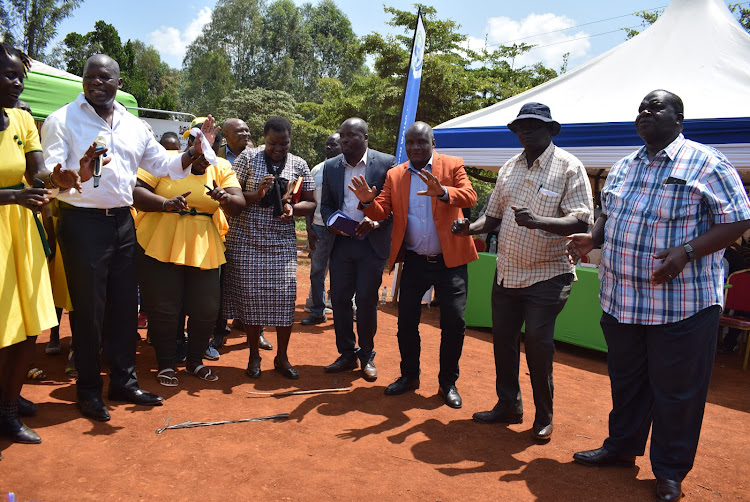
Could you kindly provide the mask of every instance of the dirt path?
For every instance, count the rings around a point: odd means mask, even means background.
[[[635,469],[596,470],[571,463],[573,452],[599,446],[606,434],[610,398],[604,355],[559,343],[555,364],[555,434],[547,445],[534,444],[530,434],[531,422],[506,427],[473,423],[471,414],[495,404],[491,335],[487,331],[467,330],[458,386],[464,402],[463,410],[448,409],[437,396],[439,329],[438,309],[424,307],[422,330],[422,386],[416,393],[386,397],[382,390],[399,375],[395,309],[390,304],[380,310],[376,348],[380,378],[374,383],[365,382],[358,371],[332,375],[322,369],[336,358],[332,321],[311,328],[295,324],[289,355],[302,377],[292,384],[272,370],[273,353],[263,353],[263,377],[252,381],[243,374],[248,355],[241,332],[233,331],[219,361],[207,363],[221,376],[217,383],[205,383],[179,370],[180,386],[171,390],[156,384],[153,349],[143,341],[139,344],[138,369],[142,386],[167,398],[164,407],[150,408],[107,402],[113,420],[101,424],[81,417],[76,408],[73,382],[64,375],[65,356],[45,357],[46,334],[39,337],[37,364],[47,372],[48,380],[24,386],[24,396],[40,404],[40,413],[25,422],[43,437],[42,445],[17,445],[0,439],[0,501],[11,490],[23,501],[92,500],[203,500],[403,500],[407,501],[498,500],[510,501],[653,500],[653,482],[648,457],[639,458]],[[742,372],[739,354],[717,357],[696,465],[682,486],[689,500],[750,500],[750,372]],[[154,433],[170,416],[172,424],[184,421],[214,421],[264,416],[289,412],[289,421],[238,424]],[[350,386],[347,393],[272,398],[247,393]],[[308,282],[309,260],[300,258],[297,319],[302,319]],[[533,404],[526,366],[522,360],[522,385],[527,417],[533,417]],[[70,343],[67,320],[63,320],[63,348]],[[275,344],[275,333],[266,334]]]

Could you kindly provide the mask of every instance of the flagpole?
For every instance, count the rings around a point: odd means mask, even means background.
[[[418,33],[419,25],[421,17],[421,7],[420,5],[416,18],[414,31],[410,53],[409,62],[407,68],[407,75],[405,80],[403,93],[401,115],[400,113],[399,130],[397,137],[397,142],[395,146],[394,156],[396,156],[398,161],[399,148],[403,140],[403,133],[402,128],[404,120],[404,111],[406,103],[407,91],[411,80],[410,78],[412,70],[412,65],[414,54],[414,47]]]

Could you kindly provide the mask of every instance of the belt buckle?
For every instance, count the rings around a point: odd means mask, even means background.
[[[428,263],[437,263],[438,259],[438,255],[425,255],[425,258]]]
[[[105,216],[113,216],[113,214],[110,214],[110,212],[109,208],[105,208]]]

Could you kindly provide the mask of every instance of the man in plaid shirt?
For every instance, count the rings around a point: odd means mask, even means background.
[[[634,466],[635,456],[644,455],[647,436],[652,428],[650,457],[658,500],[678,500],[682,495],[681,482],[693,466],[717,342],[719,316],[723,299],[722,251],[750,227],[750,203],[738,174],[723,154],[712,148],[683,138],[683,103],[677,95],[660,89],[649,93],[642,102],[634,125],[646,145],[613,166],[602,190],[602,213],[591,233],[570,236],[569,250],[573,259],[582,257],[595,246],[602,245],[601,281],[602,327],[609,348],[608,365],[614,407],[609,417],[609,435],[601,448],[575,453],[574,461],[589,466]]]
[[[593,221],[592,194],[585,168],[577,158],[552,143],[552,138],[560,132],[561,125],[552,119],[549,107],[539,103],[526,103],[518,115],[507,127],[518,136],[524,151],[510,159],[499,171],[495,188],[489,200],[485,214],[470,226],[466,219],[454,221],[452,232],[462,234],[476,234],[490,232],[499,226],[497,267],[492,296],[493,338],[498,402],[492,410],[475,413],[473,419],[481,423],[522,423],[523,407],[518,377],[519,369],[521,328],[525,321],[524,343],[536,410],[532,431],[535,439],[548,441],[553,429],[553,384],[552,371],[555,320],[567,301],[575,274],[575,266],[569,262],[566,250],[567,234],[585,231]]]

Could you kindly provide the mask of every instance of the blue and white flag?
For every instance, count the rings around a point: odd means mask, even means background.
[[[409,72],[405,89],[401,120],[398,135],[397,146],[395,155],[397,163],[404,163],[407,159],[405,148],[404,137],[407,129],[415,120],[420,88],[426,38],[426,34],[423,23],[420,9],[417,15],[417,20],[409,68]]]

